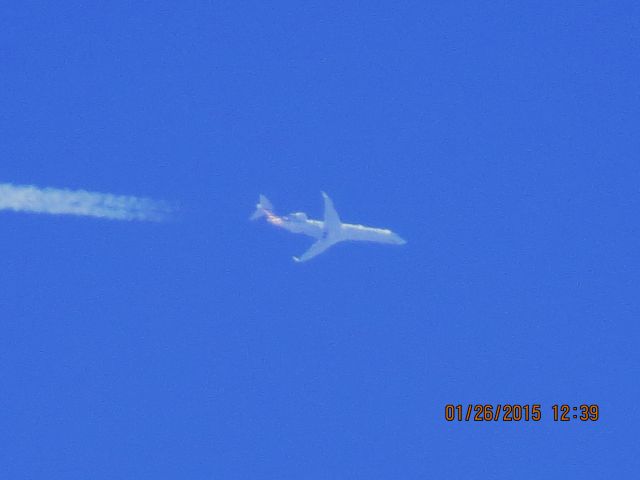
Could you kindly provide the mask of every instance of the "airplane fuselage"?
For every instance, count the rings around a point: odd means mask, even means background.
[[[332,231],[331,235],[334,242],[343,241],[369,241],[381,243],[398,244],[403,244],[407,242],[390,230],[381,228],[369,227],[357,224],[341,223],[339,231]],[[301,214],[293,214],[289,216],[278,216],[272,213],[267,216],[267,220],[273,225],[284,229],[293,233],[300,233],[318,239],[323,237],[325,230],[323,221],[310,219],[300,219],[295,217]]]

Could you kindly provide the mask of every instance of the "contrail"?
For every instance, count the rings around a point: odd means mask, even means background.
[[[49,188],[41,188],[33,186],[24,186],[0,183],[0,210],[10,210],[24,212],[87,216],[110,219],[124,220],[159,221],[165,220],[172,209],[166,203],[145,198],[84,191],[80,190],[76,191],[63,189]]]

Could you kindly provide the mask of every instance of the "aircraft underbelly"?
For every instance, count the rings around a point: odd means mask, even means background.
[[[314,238],[322,238],[323,232],[321,225],[317,225],[313,223],[309,222],[304,223],[302,222],[286,222],[281,225],[281,227],[291,232],[304,234],[310,236]]]
[[[344,240],[367,241],[383,243],[398,243],[402,240],[398,236],[389,230],[365,227],[358,225],[343,224]]]

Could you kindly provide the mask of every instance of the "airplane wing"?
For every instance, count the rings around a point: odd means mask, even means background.
[[[324,192],[322,193],[324,200],[324,224],[325,236],[331,236],[341,230],[341,222],[339,217],[333,205],[333,203],[329,196]]]
[[[297,262],[304,262],[320,254],[335,243],[325,237],[317,241],[303,254],[299,257],[292,257]]]

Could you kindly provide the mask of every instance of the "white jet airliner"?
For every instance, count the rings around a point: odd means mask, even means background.
[[[322,192],[324,200],[324,221],[308,219],[306,214],[299,212],[284,216],[275,216],[271,203],[264,195],[260,195],[256,210],[250,218],[252,220],[265,216],[268,222],[278,227],[283,228],[294,233],[301,233],[318,239],[301,257],[292,257],[297,262],[304,262],[320,254],[336,243],[343,241],[364,241],[393,244],[406,244],[405,240],[390,230],[359,225],[342,223],[333,205],[332,201],[326,193]]]

